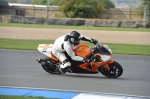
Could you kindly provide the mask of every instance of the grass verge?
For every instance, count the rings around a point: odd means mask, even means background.
[[[80,30],[99,30],[114,31],[129,31],[144,32],[150,32],[150,28],[124,28],[110,27],[99,27],[85,26],[71,26],[57,25],[49,25],[35,24],[27,24],[13,23],[0,23],[0,26],[15,27],[30,28],[41,28],[56,29],[65,29]]]
[[[12,39],[0,38],[0,48],[7,49],[14,49],[29,50],[37,50],[38,44],[53,44],[54,41],[52,40],[28,40],[16,39]],[[143,45],[127,44],[121,44],[107,43],[103,43],[101,44],[106,44],[110,46],[111,49],[114,54],[123,54],[138,55],[150,55],[150,45]],[[86,44],[90,46],[94,46],[93,45],[92,43],[84,42],[83,42],[81,43]]]
[[[28,96],[30,97],[18,96],[12,96],[0,95],[0,99],[58,99],[56,98],[48,98],[40,97],[36,97]]]

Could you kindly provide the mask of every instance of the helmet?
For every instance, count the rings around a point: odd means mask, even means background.
[[[78,45],[80,42],[81,38],[80,33],[79,33],[76,31],[72,31],[69,36],[69,40],[71,44]]]

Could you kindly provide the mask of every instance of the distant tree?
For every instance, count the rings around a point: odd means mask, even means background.
[[[33,0],[32,4],[39,5],[47,5],[47,0]]]
[[[49,0],[50,5],[49,3],[49,5],[53,6],[57,6],[61,5],[63,0]],[[47,0],[33,0],[32,4],[39,5],[47,5]]]
[[[95,0],[95,2],[104,4],[104,7],[107,8],[114,8],[115,6],[113,2],[109,0]]]
[[[64,0],[50,0],[50,5],[57,6],[58,6],[62,5],[63,1]]]
[[[141,0],[143,1],[143,5],[142,3],[141,7],[139,7],[139,11],[138,9],[137,14],[143,15],[144,13],[144,7],[146,4],[147,8],[147,12],[148,10],[150,15],[150,0]]]
[[[115,6],[113,2],[109,0],[103,0],[104,2],[105,8],[114,8]]]
[[[59,8],[64,14],[66,17],[75,18],[95,18],[97,17],[97,13],[99,13],[105,11],[105,6],[104,4],[100,2],[96,2],[95,0],[63,0],[63,3]]]
[[[143,5],[145,5],[145,3],[150,11],[150,0],[144,0]]]

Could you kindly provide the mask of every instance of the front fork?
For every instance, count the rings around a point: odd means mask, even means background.
[[[97,55],[96,53],[96,56],[100,56],[101,58],[102,65],[100,65],[100,67],[103,66],[108,70],[110,70],[110,68],[109,64],[113,63],[115,61],[112,59],[112,55],[103,55],[98,53]]]
[[[104,67],[108,70],[110,70],[110,68],[109,64],[113,63],[114,61],[115,60],[111,59],[110,60],[104,63],[103,66],[106,66]]]

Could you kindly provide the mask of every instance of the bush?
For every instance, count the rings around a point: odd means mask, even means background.
[[[96,18],[98,13],[104,12],[105,10],[105,5],[103,3],[99,2],[99,3],[93,0],[63,0],[63,5],[62,5],[58,8],[63,12],[66,17],[73,18]]]

